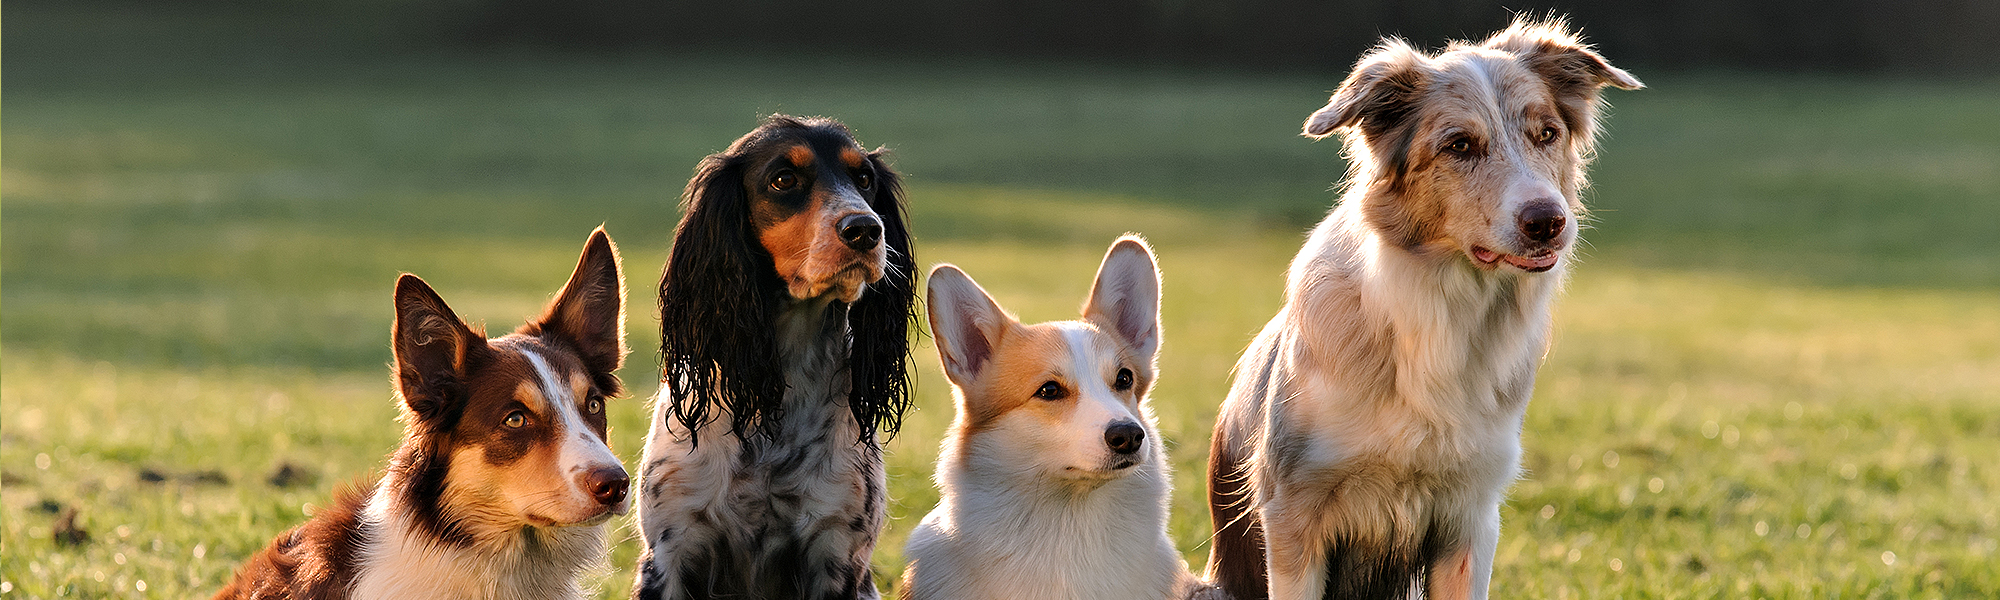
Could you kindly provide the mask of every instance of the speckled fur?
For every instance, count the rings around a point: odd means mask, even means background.
[[[1557,22],[1520,22],[1480,44],[1456,44],[1433,56],[1392,39],[1364,58],[1326,107],[1306,121],[1307,135],[1321,137],[1344,130],[1351,161],[1349,191],[1310,237],[1290,267],[1286,304],[1244,352],[1216,425],[1210,464],[1211,512],[1217,529],[1208,573],[1237,598],[1485,599],[1500,528],[1498,506],[1518,471],[1519,433],[1537,369],[1549,340],[1551,302],[1567,275],[1602,85],[1636,88],[1639,81],[1605,63]],[[1559,237],[1529,241],[1520,223],[1529,204],[1559,210],[1567,218]]]

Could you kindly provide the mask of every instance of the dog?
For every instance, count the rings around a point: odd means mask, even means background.
[[[914,317],[914,265],[898,179],[878,151],[864,151],[845,126],[833,120],[775,115],[720,153],[704,158],[683,194],[683,213],[659,288],[664,379],[645,447],[639,513],[645,540],[633,596],[646,599],[740,598],[829,599],[877,598],[869,560],[885,515],[886,480],[877,431],[892,437],[908,404],[908,324]]]
[[[605,521],[627,512],[628,474],[608,446],[605,403],[623,391],[616,372],[625,358],[622,268],[615,245],[601,228],[591,234],[572,277],[542,314],[506,336],[490,339],[460,319],[430,286],[415,275],[403,274],[396,285],[392,352],[405,436],[373,490],[346,489],[304,524],[285,533],[241,567],[217,599],[530,598],[583,598],[576,576],[603,556]]]
[[[936,476],[942,500],[910,536],[901,596],[906,600],[975,599],[1175,600],[1208,591],[1189,571],[1166,534],[1171,474],[1146,396],[1156,382],[1156,358],[1161,344],[1160,279],[1152,251],[1141,238],[1126,235],[1115,242],[1104,257],[1080,320],[1022,325],[965,273],[952,265],[936,266],[928,280],[929,321],[944,369],[956,392],[957,415],[942,450]]]
[[[1641,88],[1642,82],[1610,64],[1554,20],[1521,20],[1478,44],[1459,42],[1432,56],[1391,38],[1363,57],[1328,102],[1304,123],[1305,136],[1319,138],[1343,131],[1350,167],[1344,198],[1314,230],[1289,269],[1286,303],[1243,353],[1212,437],[1209,480],[1215,537],[1207,573],[1236,598],[1486,598],[1500,526],[1498,507],[1519,470],[1520,432],[1535,373],[1549,343],[1550,303],[1566,276],[1584,209],[1579,197],[1594,144],[1600,87]]]

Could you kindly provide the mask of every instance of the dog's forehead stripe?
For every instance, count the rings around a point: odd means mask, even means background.
[[[556,375],[545,359],[532,349],[523,348],[519,351],[531,362],[535,369],[544,395],[553,406],[574,401],[574,390],[566,386],[561,385],[561,380]]]

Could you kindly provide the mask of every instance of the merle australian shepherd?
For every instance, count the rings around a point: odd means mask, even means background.
[[[1322,599],[1485,599],[1500,528],[1498,506],[1517,473],[1522,420],[1550,333],[1550,308],[1576,244],[1585,170],[1592,152],[1601,87],[1639,88],[1640,82],[1581,43],[1561,22],[1522,21],[1478,43],[1455,43],[1435,55],[1390,39],[1363,58],[1327,103],[1304,123],[1311,138],[1343,132],[1351,161],[1346,195],[1310,237],[1291,265],[1285,304],[1242,356],[1216,425],[1211,456],[1211,511],[1217,529],[1209,570],[1235,598]]]
[[[217,599],[344,598],[581,598],[577,575],[602,556],[604,522],[627,509],[628,475],[607,446],[605,402],[622,391],[615,373],[624,360],[622,276],[615,246],[600,228],[591,235],[572,277],[543,314],[506,336],[490,339],[458,318],[431,287],[414,275],[403,274],[395,287],[394,366],[405,436],[373,490],[347,489],[306,523],[283,534],[243,566]]]
[[[639,509],[645,544],[633,595],[649,599],[739,598],[826,599],[876,598],[869,561],[885,512],[885,476],[877,432],[893,435],[907,402],[908,323],[914,316],[914,264],[896,176],[877,152],[864,150],[842,124],[830,120],[774,116],[721,152],[703,159],[682,198],[683,216],[660,285],[663,380],[645,450]]]

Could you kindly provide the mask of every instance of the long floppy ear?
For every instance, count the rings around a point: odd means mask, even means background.
[[[926,302],[928,318],[944,371],[953,382],[962,386],[972,384],[989,364],[1004,333],[1014,321],[971,277],[953,265],[941,264],[934,268],[928,277]]]
[[[1161,344],[1162,332],[1160,321],[1161,280],[1152,251],[1141,237],[1126,234],[1111,246],[1101,264],[1091,292],[1082,309],[1084,318],[1112,333],[1134,350],[1137,355],[1149,363],[1155,359]]]
[[[716,416],[715,410],[727,410],[735,435],[749,435],[753,426],[768,434],[782,406],[785,385],[772,339],[775,305],[783,289],[766,251],[756,242],[750,229],[748,199],[739,157],[718,153],[704,159],[682,195],[682,216],[659,287],[662,362],[671,415],[691,432]]]
[[[448,429],[453,426],[467,398],[466,378],[486,363],[488,350],[484,335],[464,323],[429,285],[417,276],[405,273],[399,277],[395,294],[396,318],[392,331],[393,349],[399,391],[406,407],[414,418],[412,422],[435,430]]]
[[[1317,139],[1326,137],[1341,129],[1356,126],[1371,137],[1401,126],[1410,117],[1425,80],[1424,67],[1428,59],[1401,39],[1387,38],[1371,52],[1363,56],[1326,105],[1309,116],[1303,127],[1303,134]]]
[[[600,225],[590,236],[571,277],[540,317],[519,328],[516,332],[528,335],[549,335],[571,346],[581,357],[599,391],[610,397],[622,393],[622,385],[615,373],[623,364],[628,349],[625,343],[624,282],[620,259],[616,246]]]
[[[1555,93],[1561,115],[1572,134],[1571,139],[1587,144],[1593,139],[1600,91],[1605,85],[1628,90],[1642,89],[1645,85],[1627,72],[1612,66],[1577,35],[1569,31],[1567,22],[1559,17],[1540,21],[1518,17],[1509,27],[1486,40],[1481,46],[1514,54],[1531,70],[1548,82]]]
[[[852,386],[848,405],[863,432],[863,441],[873,441],[878,429],[891,439],[900,429],[902,415],[909,406],[909,384],[907,372],[909,353],[909,324],[916,318],[915,263],[899,177],[882,159],[883,150],[878,149],[868,156],[876,172],[877,184],[871,206],[883,223],[887,266],[882,279],[870,286],[848,311],[848,323],[852,338],[849,362]]]

